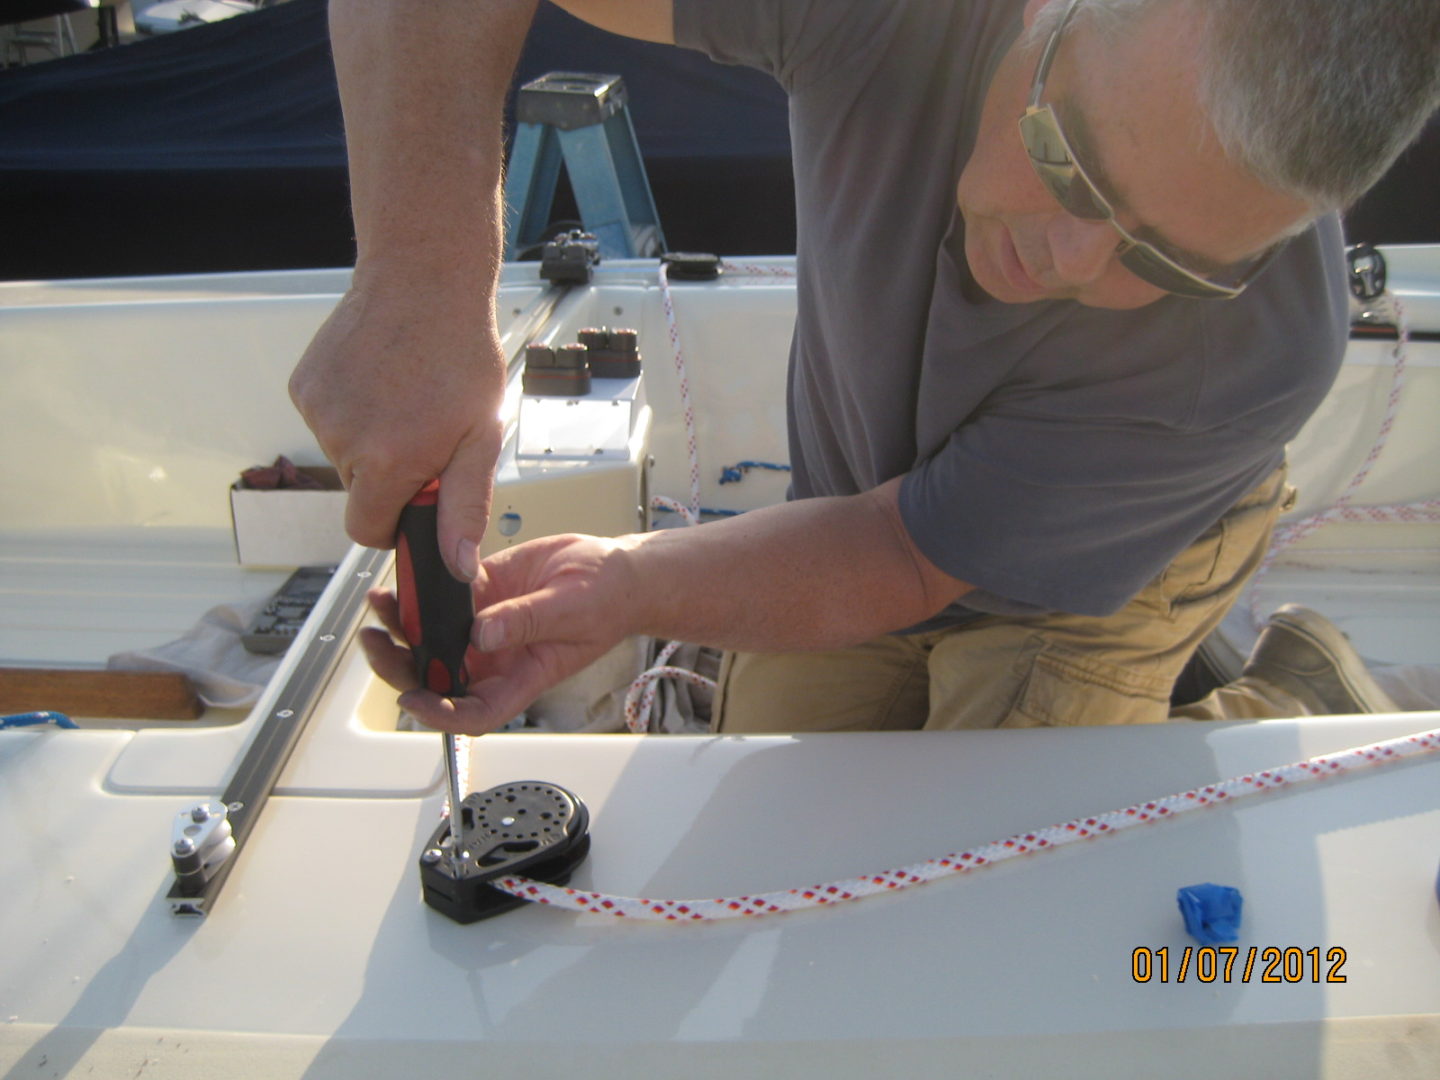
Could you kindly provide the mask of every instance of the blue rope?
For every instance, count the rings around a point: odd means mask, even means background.
[[[722,466],[719,483],[723,484],[739,482],[744,479],[745,473],[752,469],[764,469],[774,471],[791,471],[791,465],[754,461],[742,461],[732,466]]]
[[[65,714],[51,711],[35,711],[27,713],[0,716],[0,729],[15,727],[33,726],[51,723],[62,729],[78,729],[79,725]]]
[[[783,464],[746,460],[730,466],[722,466],[719,484],[740,482],[750,469],[762,469],[780,472],[791,472],[791,465]],[[737,516],[743,511],[700,507],[699,511],[700,517],[720,518]],[[659,518],[651,518],[651,527],[658,525]],[[662,510],[661,513],[676,513],[671,510]]]

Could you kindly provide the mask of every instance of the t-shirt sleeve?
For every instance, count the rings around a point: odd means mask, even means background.
[[[902,517],[914,542],[937,567],[980,590],[965,605],[1004,612],[1059,610],[1082,615],[1102,616],[1120,609],[1186,547],[1279,465],[1283,455],[1272,440],[1239,439],[1233,431],[1185,435],[1070,423],[1061,434],[1045,418],[990,414],[958,429],[941,449],[904,477],[900,496]]]
[[[716,62],[754,67],[773,76],[789,92],[831,72],[864,47],[891,12],[892,4],[858,2],[847,0],[674,0],[674,23],[676,44],[703,52]]]

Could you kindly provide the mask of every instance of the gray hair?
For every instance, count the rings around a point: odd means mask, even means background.
[[[1369,189],[1417,136],[1440,103],[1440,0],[1079,0],[1072,21],[1086,20],[1100,33],[1113,38],[1142,15],[1165,4],[1188,3],[1200,19],[1200,100],[1228,157],[1268,186],[1306,201],[1317,213],[1347,207]],[[1029,30],[1031,42],[1044,42],[1064,14],[1071,0],[1049,0]]]

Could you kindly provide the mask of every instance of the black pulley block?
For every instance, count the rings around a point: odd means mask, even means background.
[[[419,859],[424,902],[458,923],[467,924],[522,906],[526,901],[494,887],[490,882],[513,874],[556,885],[566,884],[575,868],[583,861],[589,849],[588,810],[575,794],[555,784],[523,780],[469,795],[461,802],[462,834],[457,860],[448,819],[429,839]]]

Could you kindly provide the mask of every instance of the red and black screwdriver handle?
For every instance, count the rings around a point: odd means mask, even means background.
[[[417,676],[426,688],[446,696],[463,696],[469,681],[464,662],[473,618],[473,604],[470,586],[453,578],[440,557],[437,523],[439,480],[432,480],[412,498],[400,515],[396,549],[398,602],[402,629],[414,653]]]

